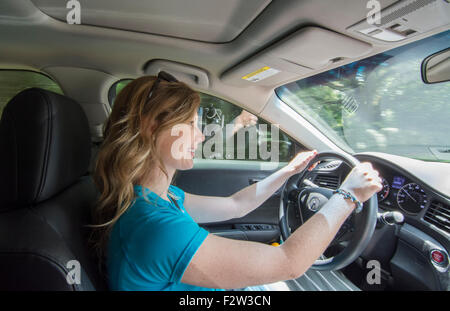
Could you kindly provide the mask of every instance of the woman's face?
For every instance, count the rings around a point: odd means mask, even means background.
[[[157,151],[164,164],[166,169],[183,170],[189,169],[193,167],[193,160],[195,151],[200,143],[204,141],[205,138],[198,126],[198,114],[196,113],[188,122],[174,125],[173,127],[162,132],[157,139],[156,144]]]

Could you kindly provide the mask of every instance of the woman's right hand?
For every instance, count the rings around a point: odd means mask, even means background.
[[[382,182],[380,177],[378,171],[374,170],[370,162],[363,162],[355,166],[347,176],[344,181],[341,185],[340,188],[347,191],[351,193],[362,203],[366,201],[376,193],[382,190]]]

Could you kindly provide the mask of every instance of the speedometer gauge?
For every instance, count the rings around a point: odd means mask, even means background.
[[[380,202],[387,198],[389,194],[390,189],[389,184],[383,177],[381,177],[382,181],[382,190],[378,192],[377,197],[378,195],[378,202]]]
[[[414,183],[410,183],[403,186],[399,191],[397,195],[397,202],[400,208],[404,210],[405,212],[415,214],[419,213],[423,209],[424,209],[427,203],[427,196],[424,190],[418,185]]]

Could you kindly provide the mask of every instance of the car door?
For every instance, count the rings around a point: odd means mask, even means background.
[[[281,131],[276,125],[270,124],[261,119],[257,119],[241,108],[218,98],[201,93],[201,124],[205,139],[201,147],[197,149],[194,168],[186,171],[178,171],[174,179],[174,184],[186,192],[199,195],[216,196],[228,196],[250,185],[263,179],[285,165],[296,153],[306,149]],[[253,211],[241,218],[237,218],[222,222],[199,224],[212,233],[230,238],[255,241],[267,243],[279,242],[279,235],[278,219],[280,196],[280,188],[271,197]]]

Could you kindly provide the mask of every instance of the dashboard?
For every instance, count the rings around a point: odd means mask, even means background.
[[[406,223],[410,223],[428,232],[449,246],[450,232],[450,193],[442,193],[427,181],[425,181],[421,178],[420,173],[424,167],[431,166],[435,164],[430,162],[418,161],[416,165],[412,167],[403,164],[401,157],[397,157],[395,163],[390,159],[367,155],[355,155],[359,160],[371,162],[374,169],[378,171],[383,183],[383,189],[377,194],[380,210],[397,211],[404,213]],[[434,171],[431,167],[429,171],[436,173],[433,182],[440,187],[445,183],[450,176],[446,174],[444,165],[440,171]],[[448,166],[450,169],[450,164],[439,163]],[[417,172],[414,167],[419,166]]]
[[[395,281],[397,288],[405,289],[436,290],[450,290],[449,262],[450,238],[450,164],[446,163],[427,162],[378,152],[367,152],[353,155],[361,162],[370,162],[382,179],[383,188],[377,195],[379,213],[394,211],[401,212],[404,216],[404,221],[401,225],[377,227],[371,241],[361,256],[364,260],[375,259],[381,262],[382,266]],[[351,170],[347,164],[337,159],[326,159],[315,167],[313,171],[306,176],[308,180],[319,186],[334,189],[338,188]]]
[[[383,189],[377,193],[378,203],[380,212],[387,211],[399,211],[405,216],[405,222],[427,233],[444,245],[448,249],[450,249],[450,164],[427,162],[376,152],[371,153],[361,153],[354,155],[360,162],[370,162],[382,178],[383,184]],[[350,167],[341,161],[335,159],[331,159],[319,164],[308,179],[320,186],[336,189],[343,181],[350,171]]]

